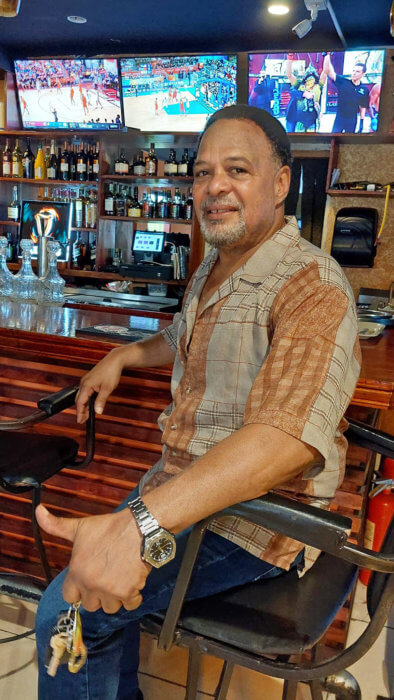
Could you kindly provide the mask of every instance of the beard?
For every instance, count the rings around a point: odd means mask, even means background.
[[[205,216],[205,207],[203,207],[202,218],[201,217],[200,227],[202,235],[205,241],[210,245],[217,248],[225,247],[228,245],[236,243],[242,240],[247,233],[243,210],[241,207],[238,211],[238,222],[234,223],[225,223],[221,220],[211,221],[207,220]]]

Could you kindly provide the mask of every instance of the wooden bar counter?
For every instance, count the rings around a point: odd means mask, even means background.
[[[170,323],[171,316],[161,314],[129,315],[71,308],[43,307],[2,301],[0,309],[0,420],[26,415],[35,409],[37,400],[46,394],[79,383],[81,377],[118,343],[97,336],[88,337],[77,334],[79,328],[103,324],[158,331]],[[97,437],[95,459],[85,471],[65,470],[46,483],[42,501],[57,515],[76,516],[109,512],[124,499],[158,457],[161,450],[161,435],[157,425],[157,417],[170,400],[170,367],[126,371],[117,389],[109,399],[103,416],[98,417],[96,427]],[[0,491],[0,569],[26,572],[42,577],[31,531],[29,494],[14,495]],[[394,329],[386,329],[380,337],[362,342],[363,366],[353,401],[355,406],[387,410],[394,405]],[[84,448],[84,429],[76,423],[74,408],[35,427],[38,432],[49,434],[62,433],[80,441],[82,455]],[[56,571],[67,563],[71,548],[67,543],[47,536],[46,540],[51,564]],[[346,491],[346,509],[356,511],[361,499],[350,477],[351,486]],[[343,506],[344,497],[339,494],[338,509]]]

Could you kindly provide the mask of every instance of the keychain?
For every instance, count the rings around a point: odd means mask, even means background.
[[[87,650],[82,637],[82,624],[79,609],[81,603],[75,603],[70,606],[67,612],[62,612],[58,619],[54,633],[50,640],[50,652],[51,656],[47,668],[47,672],[50,676],[54,677],[60,664],[68,663],[68,670],[72,673],[77,673],[84,664],[87,657]]]

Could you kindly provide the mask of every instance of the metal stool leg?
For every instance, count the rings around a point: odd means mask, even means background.
[[[297,681],[293,681],[285,680],[284,683],[283,693],[282,696],[282,700],[296,700],[297,691],[298,683]]]
[[[227,693],[229,686],[232,674],[234,667],[234,663],[228,661],[224,661],[224,662],[221,674],[215,694],[215,700],[226,700]]]
[[[40,529],[35,514],[36,507],[40,504],[41,496],[41,489],[36,487],[33,491],[32,502],[32,525],[35,542],[37,547],[45,575],[47,585],[51,582],[53,578],[49,564],[44,544],[42,538]]]
[[[318,680],[313,680],[308,682],[308,683],[310,690],[312,700],[323,700],[322,689],[322,683]]]
[[[197,650],[189,647],[189,656],[188,673],[187,680],[186,695],[185,700],[196,700],[198,689],[198,683],[199,675],[201,664],[202,654]]]

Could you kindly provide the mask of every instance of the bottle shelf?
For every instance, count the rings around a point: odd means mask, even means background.
[[[19,226],[19,221],[9,220],[0,220],[0,225],[13,226]]]
[[[106,174],[101,176],[101,180],[123,182],[131,182],[148,185],[159,184],[177,185],[178,184],[192,184],[194,179],[192,176],[155,176],[155,177],[139,175],[131,175]]]
[[[386,197],[386,191],[377,191],[355,190],[347,190],[333,189],[329,189],[325,192],[331,196],[345,196],[378,197],[382,198]],[[390,193],[390,197],[394,197],[394,193],[392,190]]]
[[[95,228],[89,227],[80,227],[74,226],[69,230],[73,231],[88,232],[96,232],[98,228],[94,227]]]
[[[170,223],[192,225],[192,220],[179,219],[167,218],[166,219],[162,218],[138,217],[129,217],[101,215],[99,220],[107,220],[137,222],[141,221],[146,223],[154,221],[161,222],[166,222]]]
[[[0,181],[11,182],[16,185],[19,184],[51,185],[75,186],[82,187],[93,186],[97,186],[99,182],[95,181],[59,180],[42,180],[26,178],[0,177]]]

